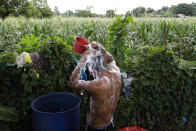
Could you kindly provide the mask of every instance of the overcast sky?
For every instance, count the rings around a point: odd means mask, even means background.
[[[127,12],[125,11],[131,10],[134,8],[141,6],[146,8],[149,7],[153,8],[154,9],[159,9],[164,6],[167,6],[176,5],[180,3],[189,3],[196,2],[196,0],[48,0],[48,4],[53,10],[56,5],[61,13],[62,13],[66,11],[66,10],[70,10],[74,11],[77,9],[86,9],[87,6],[91,6],[93,7],[91,11],[94,13],[101,14],[105,14],[107,9],[116,9],[116,10],[118,14],[123,14]]]

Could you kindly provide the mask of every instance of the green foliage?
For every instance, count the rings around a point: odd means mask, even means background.
[[[133,22],[133,18],[129,16],[125,16],[124,20],[123,17],[118,15],[117,17],[116,15],[116,19],[113,23],[113,24],[108,27],[109,33],[107,41],[106,50],[108,50],[113,56],[116,61],[118,66],[122,66],[123,63],[127,53],[129,52],[129,45],[125,44],[126,42],[127,36],[128,38],[129,27],[128,27],[130,22],[134,23]]]
[[[27,8],[27,12],[28,10],[31,14],[29,15],[32,17],[43,18],[47,18],[53,16],[53,12],[52,12],[51,8],[49,8],[47,1],[48,0],[31,0],[33,1],[29,3],[33,5],[29,8]],[[25,12],[25,16],[27,16],[26,14]],[[32,10],[29,10],[30,9]]]
[[[127,71],[127,73],[132,75],[134,79],[132,86],[132,95],[127,99],[121,97],[120,102],[117,108],[114,119],[117,126],[138,125],[147,129],[154,130],[187,130],[192,131],[195,129],[193,127],[195,119],[194,115],[195,113],[195,106],[196,104],[194,100],[196,96],[195,83],[196,85],[196,70],[195,72],[196,65],[196,61],[186,61],[195,59],[190,56],[190,52],[194,57],[195,53],[190,50],[194,47],[194,43],[187,45],[183,44],[169,45],[166,47],[162,46],[164,41],[159,38],[163,38],[164,30],[164,23],[160,23],[160,37],[158,37],[161,43],[154,43],[148,42],[148,44],[136,43],[129,43],[127,47],[129,49],[128,51],[122,50],[124,45],[119,46],[115,46],[117,51],[120,52],[121,56],[119,57],[111,50],[108,50],[113,54],[114,58],[118,57],[117,64],[120,58],[125,60],[120,62],[122,64],[121,69]],[[128,39],[135,40],[139,37],[138,40],[144,39],[143,42],[146,42],[151,39],[144,37],[149,37],[149,30],[151,30],[150,26],[144,22],[139,26],[140,30],[136,31],[135,27],[137,23],[133,23],[129,29],[133,32],[134,35]],[[118,25],[122,25],[120,20],[117,18],[114,22],[116,26],[111,26],[110,31],[113,30],[118,29]],[[181,118],[184,115],[188,120],[188,124],[183,124]],[[114,34],[111,40],[115,40],[115,38],[118,38],[118,34]],[[179,52],[176,48],[182,46]],[[123,34],[124,29],[119,33]],[[180,56],[176,55],[176,54],[180,53]],[[122,57],[122,54],[126,56]]]
[[[55,6],[54,10],[54,14],[57,16],[61,15],[60,14],[60,13],[57,6]]]
[[[122,123],[134,125],[139,125],[147,129],[154,130],[175,130],[182,131],[186,130],[193,131],[195,109],[196,102],[195,104],[196,91],[195,87],[196,81],[196,73],[195,69],[192,69],[192,63],[187,64],[184,67],[180,66],[182,61],[177,60],[178,58],[174,56],[172,50],[166,51],[161,47],[154,48],[156,47],[149,46],[143,50],[138,50],[138,52],[142,51],[144,53],[136,53],[128,59],[127,58],[126,71],[134,77],[132,88],[132,95],[127,99],[120,101],[116,115],[117,113],[116,124],[121,119],[120,116],[123,115],[124,119]],[[181,120],[181,116],[185,116],[188,120],[188,124],[183,124]]]
[[[106,16],[109,17],[114,17],[115,15],[115,10],[107,10],[106,12]]]
[[[146,11],[147,10],[143,7],[138,7],[132,10],[132,14],[136,17],[143,17],[145,15]]]
[[[159,15],[166,17],[171,17],[175,15],[176,14],[173,14],[171,10],[168,6],[164,6],[160,9],[156,11],[158,12],[155,12]]]
[[[35,37],[34,35],[30,35],[29,37],[29,35],[25,35],[25,38],[22,38],[20,42],[18,44],[20,45],[18,53],[19,51],[19,53],[26,52],[31,53],[39,50],[40,46],[41,45],[39,41],[39,37]]]
[[[30,113],[30,104],[33,99],[43,94],[51,92],[60,91],[67,91],[71,92],[72,90],[68,88],[67,83],[71,74],[71,71],[73,71],[75,63],[71,58],[72,52],[72,48],[71,43],[75,38],[71,36],[65,41],[60,38],[56,36],[52,36],[47,38],[40,41],[39,50],[35,50],[44,55],[46,61],[41,69],[39,73],[39,78],[36,78],[35,72],[33,71],[32,64],[27,64],[22,68],[17,68],[13,61],[8,62],[10,57],[15,60],[16,56],[8,52],[2,52],[4,56],[0,60],[0,72],[1,84],[0,93],[1,91],[0,97],[1,101],[0,104],[3,105],[0,109],[0,113],[2,113],[5,115],[1,115],[1,119],[6,121],[11,120],[15,120],[24,121],[28,116],[26,115]],[[38,39],[33,36],[27,36],[22,39],[22,44],[28,47],[31,46],[32,49],[38,45],[36,44],[33,46],[33,43],[37,43]],[[6,111],[7,110],[9,114],[4,113],[1,111]],[[16,123],[11,125],[10,125],[13,129]],[[19,129],[17,130],[22,130],[24,127],[24,125]],[[7,107],[13,107],[14,109]],[[16,115],[13,118],[12,115]]]
[[[88,8],[84,10],[78,9],[74,12],[76,12],[75,15],[75,16],[82,17],[93,17],[93,15],[91,11],[91,7],[86,7]]]
[[[64,12],[63,15],[64,16],[74,16],[74,12],[72,10],[68,10]]]
[[[147,8],[146,12],[147,10],[147,13],[153,13],[154,11],[154,9],[152,8]]]
[[[15,108],[8,107],[0,105],[0,120],[9,121],[18,121],[18,119],[19,117]]]
[[[182,3],[184,4],[180,4],[173,8],[173,13],[178,14],[186,14],[188,16],[194,16],[195,14],[196,7],[194,3],[190,4],[188,4]]]
[[[6,66],[11,66],[15,64],[15,59],[18,54],[17,52],[5,51],[4,52],[0,52],[0,63],[5,63],[8,65]]]
[[[142,7],[138,7],[133,9],[132,11],[132,15],[136,17],[142,17],[146,16],[146,12],[148,15],[148,16],[161,17],[176,17],[177,14],[184,14],[188,16],[196,16],[196,3],[192,2],[191,4],[185,3],[181,3],[177,5],[172,5],[171,7],[165,6],[164,5],[161,9],[155,10],[151,8],[144,9],[146,8]]]
[[[20,8],[22,6],[28,1],[26,0],[8,0],[10,1],[6,0],[1,0],[0,3],[0,17],[4,18],[3,19],[11,14],[17,13],[16,12],[16,10]]]
[[[42,18],[43,17],[50,17],[54,14],[53,13],[49,7],[47,3],[47,0],[35,0],[31,1],[25,0],[1,0],[0,3],[0,17],[5,18],[10,15],[17,16],[21,15],[27,17],[27,18],[32,17]]]
[[[0,88],[0,105],[15,108],[19,116],[19,122],[6,122],[7,126],[11,127],[15,130],[29,130],[29,126],[24,128],[25,125],[31,125],[31,122],[30,104],[33,99],[45,93],[57,91],[64,91],[73,92],[67,87],[67,82],[76,64],[69,55],[74,55],[79,59],[80,55],[74,54],[72,48],[75,36],[79,36],[84,37],[90,41],[95,41],[100,43],[107,48],[114,55],[115,59],[120,66],[122,71],[126,71],[134,77],[131,95],[129,98],[124,98],[121,92],[119,104],[114,115],[114,119],[116,128],[134,125],[139,125],[147,129],[156,130],[173,130],[194,131],[196,118],[195,89],[195,83],[196,79],[195,74],[195,60],[196,23],[194,18],[179,19],[179,21],[170,19],[157,19],[153,20],[149,19],[135,19],[133,22],[131,17],[124,19],[118,15],[116,20],[110,19],[71,18],[67,19],[58,18],[46,19],[39,19],[9,18],[0,22],[0,49],[6,50],[0,53],[0,79],[1,83]],[[45,56],[49,66],[41,69],[39,79],[37,79],[31,64],[27,64],[22,68],[17,68],[15,64],[15,59],[24,50],[31,52],[37,51]],[[81,109],[81,129],[86,121],[86,114],[89,110],[89,96],[85,94],[82,98]],[[167,26],[167,47],[162,46],[164,43],[163,35],[165,22]],[[181,121],[182,116],[187,117],[188,123],[184,125]],[[0,123],[0,128],[9,129]]]

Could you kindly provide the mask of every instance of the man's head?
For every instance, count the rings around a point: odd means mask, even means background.
[[[90,75],[91,79],[93,75],[93,78],[97,78],[97,73],[103,70],[104,68],[104,56],[97,50],[95,51],[91,54],[87,56],[88,61],[87,59],[86,64],[86,69],[87,75]]]

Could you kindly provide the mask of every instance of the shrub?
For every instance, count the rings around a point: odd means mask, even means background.
[[[174,56],[172,51],[165,51],[162,47],[151,49],[153,48],[149,47],[147,52],[151,52],[151,56],[149,53],[144,53],[142,57],[144,59],[136,58],[132,57],[133,59],[127,61],[126,69],[134,78],[132,85],[132,90],[131,95],[127,100],[121,97],[119,105],[116,114],[116,123],[122,126],[131,125],[139,125],[144,128],[157,131],[158,130],[162,131],[169,130],[178,130],[178,131],[182,130],[193,131],[193,127],[195,120],[196,108],[196,104],[195,100],[196,96],[196,90],[195,86],[196,82],[196,69],[189,69],[192,64],[187,62],[183,67],[182,64],[178,57]],[[185,124],[181,120],[183,116],[187,118],[188,122]],[[119,123],[117,122],[122,121]]]
[[[34,71],[33,72],[32,64],[26,63],[23,68],[17,68],[17,65],[15,63],[16,56],[14,53],[2,52],[0,59],[0,74],[1,82],[1,86],[0,90],[1,94],[0,96],[1,102],[0,100],[0,105],[3,105],[2,109],[13,108],[9,111],[13,113],[12,110],[16,110],[17,116],[18,118],[14,118],[12,117],[6,116],[0,120],[13,121],[17,121],[16,119],[20,121],[17,123],[13,123],[9,125],[15,130],[26,130],[24,122],[28,119],[31,111],[30,106],[31,101],[35,98],[43,94],[51,92],[60,91],[67,91],[71,92],[72,90],[67,87],[67,82],[70,76],[75,64],[74,60],[72,60],[71,55],[73,55],[71,46],[68,44],[72,44],[74,39],[70,40],[64,41],[60,38],[55,36],[52,36],[42,41],[38,51],[39,53],[43,54],[48,63],[46,68],[42,68],[39,73],[39,78],[37,78]],[[23,43],[23,47],[19,50],[24,49],[22,50],[28,49],[28,44],[24,43],[24,41],[27,41],[24,37]],[[19,127],[21,122],[23,123],[21,127]],[[30,38],[27,35],[26,38]],[[12,58],[12,60],[8,59]]]

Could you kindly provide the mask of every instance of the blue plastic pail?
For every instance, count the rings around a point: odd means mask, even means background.
[[[79,106],[81,101],[79,97],[73,94],[69,93],[51,93],[39,97],[33,100],[31,104],[32,111],[32,115],[33,125],[34,131],[79,131],[80,127],[80,108]]]

